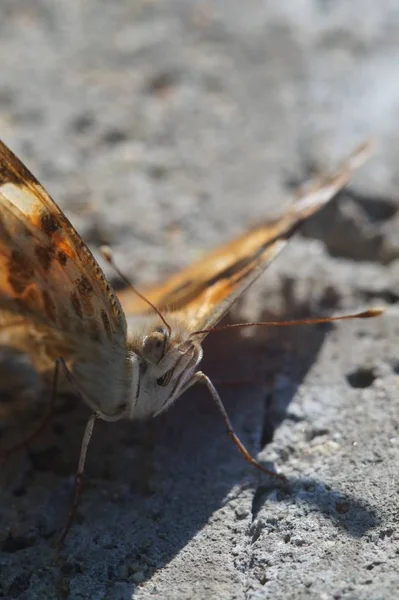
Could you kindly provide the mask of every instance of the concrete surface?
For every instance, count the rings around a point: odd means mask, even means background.
[[[237,432],[254,453],[286,474],[291,488],[280,489],[247,466],[225,434],[219,415],[202,388],[185,395],[166,415],[145,425],[100,423],[96,429],[86,470],[87,484],[77,520],[59,557],[53,550],[53,538],[64,521],[87,408],[67,397],[48,431],[23,455],[13,457],[2,467],[0,597],[26,599],[254,599],[386,600],[398,598],[399,576],[398,488],[399,438],[398,349],[399,249],[398,226],[399,6],[395,0],[292,0],[288,2],[249,0],[182,1],[2,0],[0,26],[0,134],[52,193],[95,252],[104,241],[113,246],[119,265],[137,282],[154,281],[241,230],[262,215],[277,213],[295,182],[302,182],[313,168],[328,167],[369,134],[379,137],[379,151],[335,205],[309,224],[234,311],[233,318],[302,315],[388,303],[390,313],[376,321],[245,335],[216,334],[207,342],[205,368],[214,378],[253,380],[253,384],[221,387],[222,396]],[[32,394],[36,383],[20,358],[16,362],[2,349],[3,402],[10,411],[16,395]],[[23,436],[33,423],[24,413],[2,428],[2,447]],[[13,393],[5,389],[12,374]]]

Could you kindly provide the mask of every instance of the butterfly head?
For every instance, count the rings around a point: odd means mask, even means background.
[[[134,368],[137,374],[137,384],[134,391],[135,395],[131,403],[130,419],[143,419],[155,416],[167,409],[170,405],[189,385],[191,380],[202,357],[202,349],[199,342],[190,338],[186,328],[180,324],[169,330],[162,324],[151,328],[137,341],[133,342]]]

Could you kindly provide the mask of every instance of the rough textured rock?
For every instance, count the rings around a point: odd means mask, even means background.
[[[219,415],[202,388],[186,395],[163,417],[144,425],[98,423],[86,468],[87,483],[78,518],[59,557],[53,549],[53,537],[65,518],[87,408],[67,397],[49,430],[23,455],[11,457],[1,470],[0,598],[187,599],[397,599],[399,555],[397,466],[399,462],[397,345],[399,284],[398,195],[398,112],[399,8],[396,1],[293,0],[289,3],[239,0],[79,2],[75,0],[3,0],[0,27],[0,134],[55,197],[95,253],[103,242],[113,245],[118,263],[136,283],[150,281],[166,275],[265,215],[279,213],[295,183],[303,182],[312,170],[331,166],[366,136],[379,138],[379,151],[339,200],[310,223],[234,311],[234,318],[301,315],[384,303],[390,306],[386,317],[323,328],[252,332],[248,335],[216,334],[207,342],[205,367],[215,378],[253,380],[253,384],[223,387],[221,393],[237,432],[252,451],[287,475],[291,487],[279,488],[248,467],[226,436]],[[4,391],[2,401],[10,405],[24,382],[29,403],[38,384],[20,358],[14,362],[2,350],[1,388],[11,372],[12,393]],[[21,416],[3,430],[3,446],[22,436],[32,424]]]

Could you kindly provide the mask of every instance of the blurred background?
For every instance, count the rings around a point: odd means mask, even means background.
[[[2,138],[16,151],[62,206],[86,241],[94,248],[104,241],[111,244],[128,273],[140,281],[156,279],[269,212],[278,212],[290,185],[304,181],[311,171],[332,166],[361,140],[371,135],[379,139],[380,151],[362,174],[357,190],[367,197],[346,207],[345,229],[340,234],[335,253],[351,254],[353,220],[362,228],[358,241],[371,261],[379,251],[385,261],[397,255],[395,192],[398,178],[396,166],[399,84],[397,79],[399,10],[395,2],[298,0],[288,3],[232,0],[205,2],[185,0],[121,0],[115,3],[88,1],[3,0],[0,30],[0,121]],[[373,226],[376,216],[389,231],[389,239],[377,241]],[[374,201],[376,196],[386,198],[381,209]]]
[[[267,215],[276,216],[289,201],[292,190],[312,174],[335,166],[358,143],[371,136],[378,139],[378,151],[339,200],[306,226],[236,310],[235,319],[313,314],[383,302],[395,307],[399,297],[398,171],[399,133],[399,6],[397,0],[245,0],[83,0],[2,0],[0,24],[0,135],[55,198],[97,257],[101,244],[111,244],[119,267],[137,284],[157,281]],[[388,526],[381,515],[386,498],[392,498],[396,455],[388,440],[395,438],[396,325],[391,323],[389,334],[384,324],[355,324],[335,330],[324,345],[325,330],[280,335],[271,339],[262,331],[247,341],[240,336],[213,340],[207,351],[216,376],[261,379],[270,386],[222,392],[237,431],[255,454],[276,435],[262,456],[295,478],[297,497],[272,492],[247,466],[226,437],[218,414],[202,390],[190,395],[156,423],[136,428],[130,424],[99,424],[87,465],[89,482],[78,521],[68,539],[65,560],[55,565],[50,542],[65,515],[86,409],[80,406],[75,415],[61,414],[30,458],[13,461],[4,483],[1,592],[5,598],[219,598],[349,598],[349,580],[358,599],[384,588],[383,598],[396,598],[397,581],[388,544]],[[380,526],[371,550],[357,542]],[[354,512],[347,517],[331,507],[349,505]],[[301,479],[304,473],[319,482],[313,488]],[[377,555],[384,567],[367,569]],[[116,286],[121,285],[114,273],[102,265]],[[271,538],[274,521],[283,529]]]

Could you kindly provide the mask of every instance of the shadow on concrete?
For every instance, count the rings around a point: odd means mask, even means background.
[[[221,507],[234,486],[254,487],[254,479],[248,479],[249,466],[226,435],[221,417],[205,388],[197,387],[182,397],[168,413],[148,423],[98,423],[93,437],[86,469],[86,487],[77,518],[62,554],[61,579],[65,574],[65,565],[76,564],[94,580],[104,578],[103,551],[107,551],[106,578],[118,582],[120,565],[125,560],[141,565],[142,581],[150,579],[154,572],[166,566],[209,521],[212,514]],[[271,442],[275,430],[283,420],[299,385],[314,362],[328,331],[328,325],[279,329],[258,329],[246,333],[231,330],[210,335],[204,345],[205,355],[203,370],[212,378],[230,382],[247,380],[255,383],[219,386],[223,401],[237,432],[255,456],[262,444]],[[4,502],[20,503],[24,511],[15,534],[11,531],[2,544],[2,552],[34,551],[37,544],[49,544],[65,518],[81,437],[88,412],[82,404],[69,410],[70,399],[66,398],[47,433],[29,449],[29,467],[24,463],[22,479],[20,473],[20,459],[12,459],[3,474]],[[319,511],[345,528],[349,536],[359,537],[379,522],[371,509],[359,499],[345,496],[316,482],[300,478],[288,481],[291,491],[282,489],[271,480],[258,485],[253,509],[271,489],[277,489],[275,500],[283,503],[294,491],[302,490],[301,501],[312,503]],[[293,305],[288,296],[285,315],[295,318],[309,315],[309,307]],[[274,386],[275,378],[284,367],[292,382],[280,392]],[[264,313],[262,320],[282,317]],[[134,596],[134,583],[125,598]],[[95,558],[101,549],[101,560]],[[311,492],[317,485],[318,494]]]

